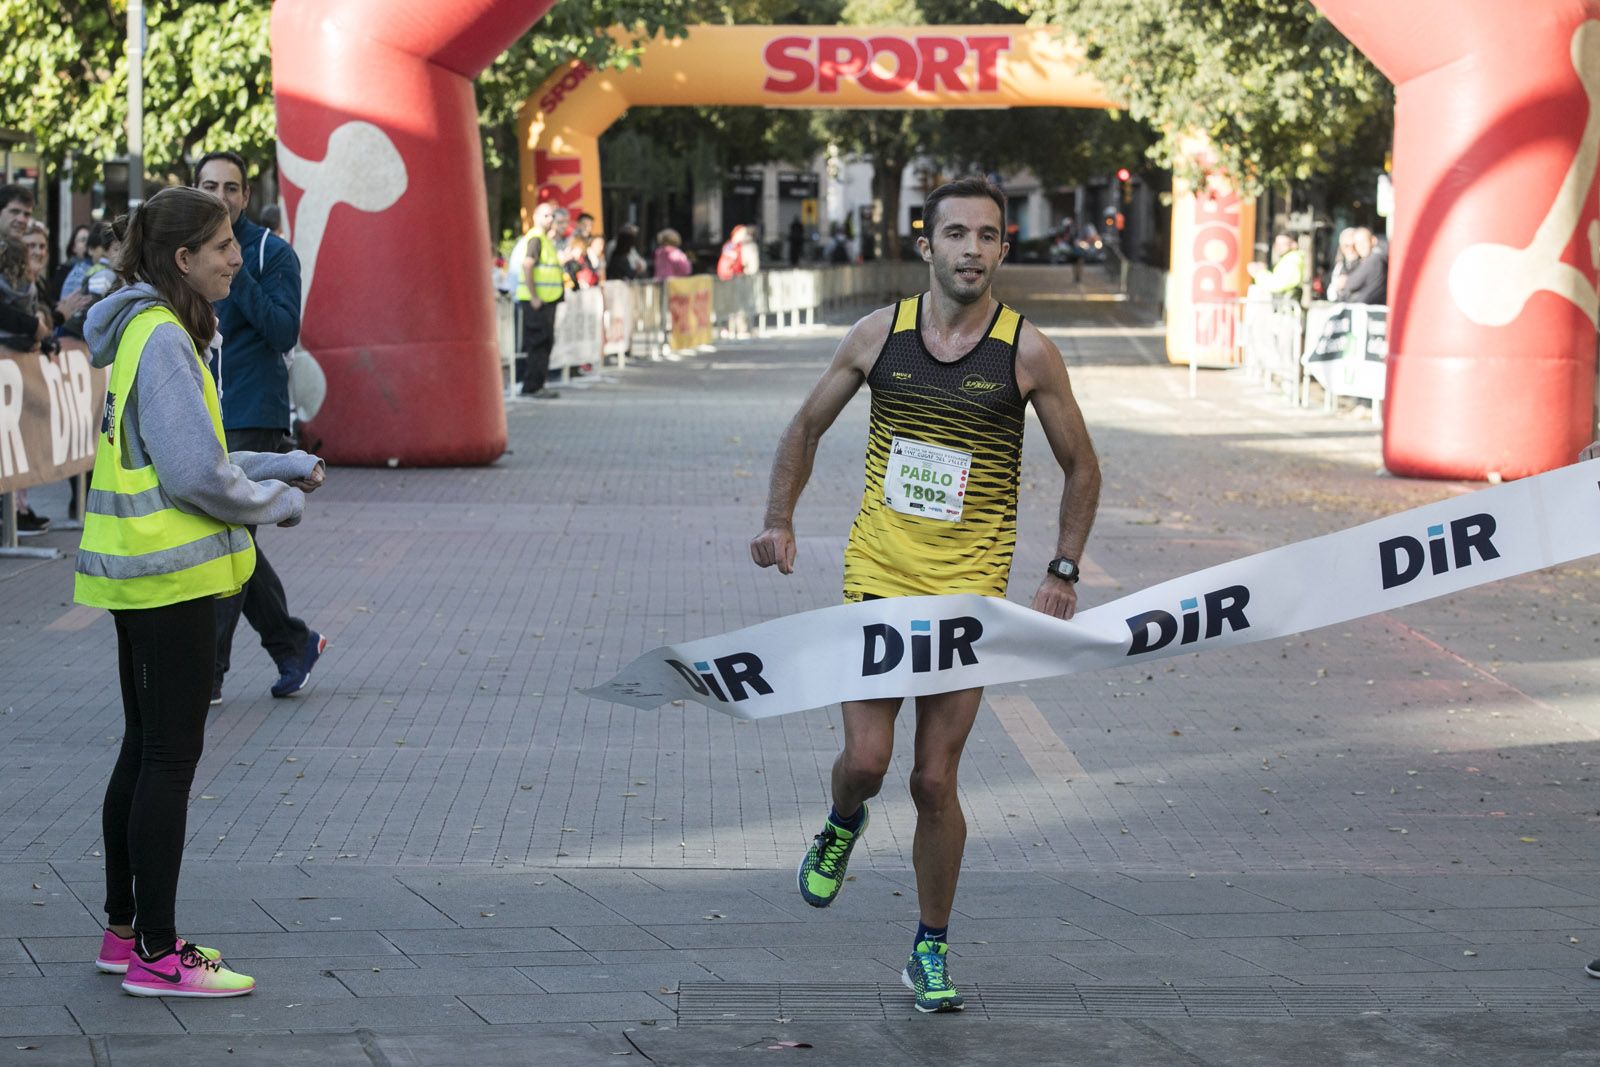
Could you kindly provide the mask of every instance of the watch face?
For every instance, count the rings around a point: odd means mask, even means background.
[[[1079,572],[1076,564],[1069,560],[1059,559],[1052,562],[1049,569],[1052,574],[1065,580],[1071,581],[1077,578]]]

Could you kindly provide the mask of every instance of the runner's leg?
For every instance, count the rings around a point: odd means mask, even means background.
[[[918,697],[914,768],[910,780],[910,793],[919,814],[913,841],[913,863],[916,874],[921,921],[930,928],[947,928],[954,899],[966,837],[966,824],[957,796],[957,768],[981,702],[982,688]]]
[[[841,707],[845,731],[844,749],[834,763],[832,773],[832,797],[835,811],[847,818],[855,816],[865,801],[878,795],[892,755],[895,722],[901,703],[899,698],[881,700],[844,702]]]

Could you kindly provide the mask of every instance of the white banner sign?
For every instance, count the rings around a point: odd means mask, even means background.
[[[568,290],[558,307],[554,328],[554,338],[549,368],[554,369],[601,363],[604,323],[604,303],[600,289],[590,288]]]
[[[897,598],[831,607],[765,622],[724,635],[655,649],[635,659],[614,678],[583,693],[646,710],[674,700],[692,700],[741,719],[765,718],[849,700],[914,696],[1080,672],[1276,638],[1389,610],[1600,552],[1600,459],[1436,503],[1176,578],[1062,621],[1001,599],[972,595]]]

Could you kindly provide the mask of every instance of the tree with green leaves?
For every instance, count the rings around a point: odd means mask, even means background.
[[[1392,86],[1307,0],[1006,0],[1016,9],[1077,35],[1087,47],[1087,69],[1127,104],[1132,115],[1160,133],[1150,151],[1151,157],[1193,181],[1201,170],[1185,150],[1185,140],[1198,133],[1208,139],[1215,166],[1252,193],[1319,175],[1330,147],[1351,143],[1376,115],[1392,110]]]

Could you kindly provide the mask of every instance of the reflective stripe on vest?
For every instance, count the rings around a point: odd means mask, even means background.
[[[540,245],[539,255],[534,268],[532,282],[533,295],[544,303],[561,300],[565,290],[565,273],[562,269],[554,242],[547,236],[541,235],[539,239]]]
[[[153,465],[130,470],[123,462],[127,453],[123,417],[145,345],[155,328],[169,323],[183,329],[172,310],[159,306],[140,312],[124,330],[110,372],[107,401],[113,412],[109,427],[102,425],[90,489],[86,497],[83,535],[76,561],[75,600],[85,605],[115,609],[151,608],[207,596],[226,596],[237,592],[255,569],[255,551],[247,530],[180,509],[161,487]],[[210,376],[202,370],[201,381],[204,401],[220,446],[226,448],[219,401]]]

